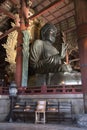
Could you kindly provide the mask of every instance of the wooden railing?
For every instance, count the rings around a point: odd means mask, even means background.
[[[0,86],[0,95],[9,95],[9,87],[4,87]]]
[[[83,86],[79,85],[70,85],[64,86],[66,85],[62,85],[58,86],[48,86],[34,87],[29,87],[24,90],[24,93],[29,94],[67,94],[74,93],[72,94],[82,93],[82,88],[81,87]],[[20,90],[19,91],[20,93]]]
[[[37,87],[38,86],[34,87],[28,87],[26,88],[22,87],[18,88],[18,94],[21,95],[23,94],[26,95],[30,94],[28,95],[32,94],[30,95],[39,94],[77,94],[82,93],[82,86],[80,85],[60,85],[58,86],[43,86],[39,87],[41,86]],[[8,95],[9,93],[9,87],[4,87],[0,86],[0,95]]]

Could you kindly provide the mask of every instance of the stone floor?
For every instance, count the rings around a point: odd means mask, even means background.
[[[87,128],[80,128],[78,127],[74,124],[41,124],[27,123],[0,123],[0,130],[87,130]]]

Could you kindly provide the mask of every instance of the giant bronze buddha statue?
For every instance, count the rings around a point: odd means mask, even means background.
[[[56,27],[52,24],[50,23],[48,23],[44,25],[41,30],[41,40],[37,40],[31,45],[30,54],[30,66],[35,72],[36,73],[42,73],[40,74],[49,73],[55,73],[59,71],[62,64],[62,61],[65,56],[66,46],[65,47],[64,49],[63,47],[63,51],[61,56],[60,57],[59,52],[53,45],[53,44],[55,41],[57,31]],[[69,71],[68,69],[67,71]]]
[[[43,77],[42,75],[46,75],[45,80],[46,78],[46,84],[50,84],[50,82],[52,75],[56,75],[60,72],[70,72],[71,74],[72,70],[72,69],[70,65],[63,64],[63,60],[66,54],[66,50],[67,46],[63,43],[61,55],[59,55],[59,51],[53,46],[54,41],[55,42],[57,31],[56,27],[52,24],[50,23],[46,23],[41,29],[40,33],[41,39],[36,40],[31,46],[30,53],[29,65],[32,72],[34,72],[34,73],[39,75]]]

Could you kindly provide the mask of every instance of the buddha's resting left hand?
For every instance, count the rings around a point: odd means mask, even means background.
[[[65,63],[61,65],[59,69],[60,72],[72,72],[72,68],[70,64],[67,64]]]

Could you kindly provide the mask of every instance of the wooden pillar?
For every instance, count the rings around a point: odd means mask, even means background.
[[[74,0],[75,4],[76,18],[77,28],[78,42],[79,49],[80,61],[81,70],[82,80],[82,84],[83,94],[86,95],[87,95],[87,0]],[[84,97],[85,107],[85,111],[87,111],[86,108],[87,110],[86,103],[87,105],[86,100]]]
[[[28,12],[29,14],[28,9],[26,6],[25,0],[20,0],[20,7],[19,12],[20,22],[20,26],[18,32],[17,45],[17,49],[16,64],[16,73],[15,77],[16,81],[18,87],[21,87],[22,73],[22,50],[23,36],[22,32],[24,29],[25,31],[28,25],[27,23],[26,25],[27,20],[26,20],[28,16]]]
[[[21,81],[22,69],[22,34],[20,30],[18,30],[18,35],[17,46],[17,50],[16,63],[16,70],[15,79],[18,87],[22,86],[21,85]]]

